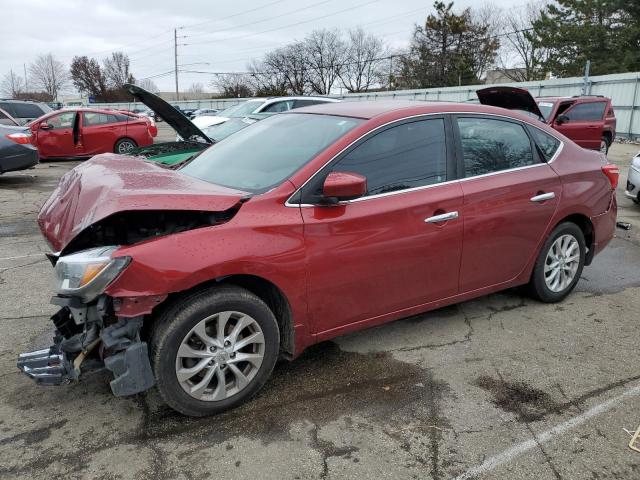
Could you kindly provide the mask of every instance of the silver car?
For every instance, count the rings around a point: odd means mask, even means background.
[[[626,186],[625,195],[630,198],[635,202],[640,204],[640,151],[632,160],[630,167]]]

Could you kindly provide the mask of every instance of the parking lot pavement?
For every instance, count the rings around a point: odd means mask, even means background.
[[[424,479],[470,478],[527,479],[640,478],[640,455],[627,448],[629,437],[622,428],[633,430],[639,425],[640,371],[638,362],[640,295],[640,208],[619,194],[620,217],[635,224],[630,232],[619,230],[610,247],[585,270],[576,292],[560,304],[546,305],[530,300],[517,291],[507,291],[317,345],[293,363],[280,363],[263,392],[250,403],[220,416],[203,419],[186,419],[163,407],[155,391],[131,398],[115,398],[110,393],[107,374],[97,373],[78,384],[52,388],[38,387],[16,370],[15,361],[19,352],[50,344],[51,327],[47,317],[56,310],[48,303],[51,268],[41,255],[47,249],[35,226],[35,214],[63,172],[74,166],[74,162],[43,163],[34,170],[0,177],[0,478],[194,479],[198,478],[323,479],[327,478]],[[634,146],[614,145],[609,157],[622,166],[622,185]]]

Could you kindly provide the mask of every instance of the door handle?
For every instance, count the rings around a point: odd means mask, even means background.
[[[424,221],[426,223],[439,223],[458,218],[459,215],[457,211],[452,211],[454,212],[450,212],[441,214],[426,218]]]
[[[546,193],[540,194],[535,196],[530,199],[531,202],[542,202],[555,198],[555,193],[553,192],[548,192],[550,193]]]

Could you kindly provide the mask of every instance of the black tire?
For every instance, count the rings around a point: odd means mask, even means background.
[[[562,301],[575,287],[580,278],[584,266],[586,251],[584,235],[581,229],[575,224],[571,222],[566,222],[557,226],[551,233],[545,242],[536,261],[530,281],[528,285],[528,290],[531,296],[540,301],[546,303],[553,303]],[[579,247],[579,255],[578,266],[573,279],[566,287],[560,291],[554,291],[550,289],[545,280],[545,265],[549,251],[557,239],[564,235],[571,235],[576,239]]]
[[[605,156],[607,154],[611,144],[611,142],[610,138],[606,135],[601,137],[601,147],[600,149],[601,153],[604,149]]]
[[[260,390],[270,376],[278,357],[280,342],[279,328],[274,314],[260,298],[245,289],[229,285],[223,285],[199,291],[177,302],[161,313],[151,328],[150,349],[151,362],[159,392],[164,400],[170,407],[184,415],[198,417],[212,415],[237,407],[249,399]],[[252,380],[240,391],[222,400],[216,401],[199,400],[188,394],[179,383],[176,371],[177,352],[183,340],[198,323],[209,316],[226,311],[235,311],[248,315],[258,323],[264,336],[264,356],[261,364]]]
[[[126,137],[120,139],[115,143],[114,148],[114,153],[125,154],[138,146],[136,142],[133,139]],[[124,146],[124,150],[122,152],[121,150]],[[131,147],[125,147],[125,146],[129,145]]]

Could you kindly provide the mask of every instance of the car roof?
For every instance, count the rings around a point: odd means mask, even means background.
[[[564,101],[581,101],[585,100],[602,101],[609,101],[610,99],[603,96],[599,96],[591,95],[589,96],[543,96],[535,97],[535,100],[540,101],[547,101],[551,102]]]
[[[288,111],[281,114],[309,113],[350,117],[365,119],[372,119],[380,116],[394,114],[393,116],[400,118],[404,112],[405,116],[445,113],[466,113],[491,114],[505,116],[531,123],[532,118],[530,115],[507,109],[474,103],[434,102],[398,100],[381,100],[379,101],[350,101],[320,104]]]

